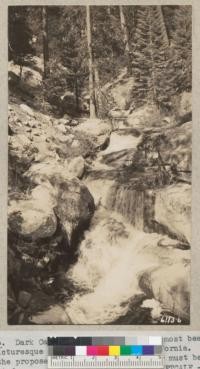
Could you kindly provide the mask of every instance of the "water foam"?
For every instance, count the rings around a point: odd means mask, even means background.
[[[123,219],[119,214],[106,212],[101,210],[96,214],[90,229],[85,236],[85,240],[81,243],[80,248],[78,261],[70,270],[67,275],[78,287],[87,288],[88,292],[83,294],[79,293],[75,294],[71,302],[66,305],[66,310],[74,324],[105,324],[123,315],[128,311],[129,305],[129,300],[133,297],[141,293],[138,283],[138,277],[144,270],[155,267],[159,264],[158,256],[156,259],[155,254],[148,251],[149,247],[156,248],[158,240],[160,236],[156,234],[147,234],[138,230],[127,223]]]

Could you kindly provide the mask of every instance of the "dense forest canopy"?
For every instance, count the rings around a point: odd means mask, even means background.
[[[25,7],[9,7],[9,58],[22,67],[35,55],[44,59],[43,81],[45,88],[44,97],[46,101],[60,109],[60,97],[66,95],[70,100],[70,92],[73,97],[72,105],[77,114],[80,110],[81,101],[85,95],[90,95],[90,113],[93,106],[93,115],[101,116],[112,108],[112,98],[103,96],[102,87],[109,81],[114,80],[125,67],[128,75],[133,77],[135,82],[132,91],[132,100],[135,107],[147,104],[155,104],[162,112],[173,112],[177,94],[182,92],[191,90],[192,59],[191,20],[191,6],[185,6],[50,6],[46,7],[32,6]]]

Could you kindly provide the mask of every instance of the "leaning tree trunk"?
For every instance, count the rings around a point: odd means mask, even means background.
[[[43,77],[44,79],[48,77],[49,73],[49,55],[48,38],[48,17],[47,8],[48,7],[44,6],[42,8],[42,14],[43,32],[43,54],[44,70]]]
[[[91,22],[90,11],[90,7],[88,4],[86,7],[86,16],[87,34],[87,38],[88,50],[89,58],[88,62],[89,66],[89,85],[90,105],[90,118],[96,118],[95,99],[94,83],[93,68],[93,57],[91,41]]]
[[[125,51],[125,53],[127,60],[127,70],[130,74],[132,72],[132,68],[130,55],[130,51],[129,40],[128,33],[125,16],[124,13],[123,7],[121,4],[119,7],[120,15],[120,19],[121,27],[123,35],[123,39]]]

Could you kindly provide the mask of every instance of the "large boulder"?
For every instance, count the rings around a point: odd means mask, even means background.
[[[102,153],[102,162],[103,162],[114,167],[127,166],[128,166],[133,163],[133,161],[134,155],[141,140],[141,136],[130,134],[123,134],[126,132],[112,132],[111,136],[110,137],[110,143],[106,150],[105,149]]]
[[[181,172],[182,173],[187,172],[191,172],[192,168],[192,122],[188,122],[180,126],[176,126],[166,129],[164,133],[165,136],[163,142],[161,142],[160,151],[164,162],[169,164],[173,167],[175,167],[177,172]]]
[[[107,208],[108,204],[108,198],[110,198],[111,189],[112,189],[115,184],[114,180],[112,179],[110,179],[102,178],[98,176],[98,178],[93,178],[92,176],[88,176],[85,181],[85,183],[87,187],[92,194],[94,198],[95,204],[98,207],[100,204],[106,208]],[[115,191],[115,195],[116,197],[116,193]]]
[[[69,175],[71,178],[76,177],[80,179],[83,176],[85,167],[85,159],[84,161],[83,157],[79,156],[80,157],[76,157],[70,160],[68,160],[68,171]]]
[[[37,151],[34,156],[34,163],[31,165],[34,165],[43,162],[45,163],[50,161],[51,160],[58,160],[59,158],[58,154],[57,154],[55,149],[52,143],[47,142],[44,140],[34,140],[34,147],[35,147]]]
[[[156,191],[155,206],[155,219],[158,223],[163,225],[169,230],[170,234],[174,234],[177,238],[184,242],[191,243],[191,185],[179,183],[180,184],[175,184]]]
[[[134,78],[131,76],[127,76],[127,69],[123,68],[115,79],[115,80],[110,81],[105,84],[102,89],[103,92],[112,103],[118,108],[124,110],[122,109],[127,109],[127,105],[129,107],[132,102],[132,93],[134,82]]]
[[[23,308],[27,308],[28,305],[31,299],[31,294],[29,292],[25,291],[21,290],[23,291],[20,291],[18,298],[18,302],[21,307]]]
[[[87,119],[82,122],[76,127],[74,127],[74,131],[86,134],[94,139],[94,143],[96,148],[104,149],[108,144],[109,143],[109,139],[111,132],[111,126],[109,122],[106,122],[99,119]]]
[[[83,120],[78,126],[74,128],[74,131],[81,132],[83,132],[87,134],[91,134],[97,136],[99,136],[111,131],[111,127],[109,123],[101,120],[99,119],[85,119],[87,120]]]
[[[191,178],[192,162],[192,122],[188,122],[181,125],[174,125],[162,127],[158,127],[155,129],[148,129],[144,131],[140,145],[138,146],[137,161],[146,166],[158,166],[159,156],[167,169],[171,170],[174,176],[180,179],[190,182]]]
[[[128,108],[126,107],[131,105],[130,104],[132,101],[132,93],[134,82],[134,78],[132,77],[127,77],[129,78],[124,78],[117,83],[119,84],[115,84],[110,91],[117,106],[122,110]]]
[[[37,152],[37,148],[34,147],[29,139],[23,134],[18,134],[10,137],[9,138],[8,143],[9,165],[9,189],[13,187],[14,185],[14,187],[20,183],[24,186],[25,183],[22,177],[24,172],[28,170],[28,169],[31,165]]]
[[[190,269],[189,264],[179,263],[167,266],[162,266],[145,273],[141,278],[139,283],[141,287],[148,297],[154,298],[156,300],[160,302],[163,311],[168,311],[172,312],[179,317],[183,319],[189,319],[190,303]]]
[[[34,66],[23,66],[22,78],[20,81],[20,86],[26,87],[25,86],[31,90],[31,88],[41,87],[42,79],[42,74],[43,66],[39,68],[36,71],[36,66],[34,62],[35,60],[39,60],[39,58],[35,56],[34,56],[32,60],[34,64]],[[16,79],[16,81],[19,81],[19,74],[20,72],[18,64],[16,64],[12,61],[9,61],[8,65],[9,75]],[[40,63],[41,65],[41,61],[40,59]]]
[[[73,237],[79,238],[79,234],[87,227],[90,221],[95,209],[94,201],[92,196],[86,186],[77,179],[73,179],[64,182],[60,184],[59,189],[57,205],[55,211],[66,233],[68,240],[69,246],[73,241]]]
[[[57,125],[56,129],[61,133],[66,134],[66,128],[64,124],[63,123],[58,125]]]
[[[160,124],[160,114],[156,108],[155,106],[151,106],[145,105],[143,106],[138,108],[131,112],[131,113],[127,118],[127,125],[130,127],[137,129],[142,132],[143,131],[148,127],[149,128],[150,128],[159,122]]]
[[[40,185],[35,188],[29,196],[19,200],[11,200],[8,209],[8,221],[9,229],[14,233],[16,233],[23,237],[28,239],[35,240],[52,236],[55,232],[57,228],[57,220],[53,209],[56,204],[54,195],[54,189],[49,186],[45,185]]]
[[[32,116],[34,116],[34,112],[28,105],[24,104],[20,104],[20,108],[29,115]]]
[[[179,97],[178,111],[178,115],[177,120],[178,118],[179,123],[184,123],[190,121],[192,118],[192,94],[193,93],[184,91]]]
[[[102,155],[105,155],[110,154],[116,152],[121,152],[124,150],[132,149],[136,149],[139,142],[140,142],[141,138],[139,135],[135,136],[131,134],[124,134],[120,133],[114,132],[111,134],[109,147],[105,150],[104,151]]]
[[[14,156],[22,161],[26,159],[26,160],[30,161],[30,156],[33,150],[33,147],[29,138],[24,134],[19,134],[9,137],[9,152],[11,156]]]
[[[24,173],[24,177],[30,181],[32,183],[36,184],[40,184],[45,182],[49,182],[55,185],[63,181],[67,181],[69,178],[67,168],[68,167],[64,165],[59,161],[55,160],[52,158],[48,158],[44,161],[40,162],[32,164],[32,165],[29,169],[29,170]]]
[[[63,307],[62,306],[57,304],[58,305],[53,305],[51,306],[47,309],[41,312],[39,312],[33,315],[30,319],[31,323],[37,324],[38,325],[42,325],[47,324],[45,325],[52,324],[72,324],[72,322],[67,314],[67,313]]]
[[[29,179],[29,181],[36,184],[40,184],[44,182],[51,182],[54,186],[60,183],[76,177],[81,179],[84,173],[85,165],[85,160],[80,156],[75,158],[61,161],[59,160],[55,160],[54,158],[48,157],[44,161],[32,164],[28,171],[25,172],[24,175],[25,178]]]

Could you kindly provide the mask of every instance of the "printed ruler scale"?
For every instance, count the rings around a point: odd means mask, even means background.
[[[118,369],[122,368],[127,369],[139,369],[143,368],[150,369],[160,369],[164,368],[164,364],[162,352],[162,338],[157,336],[145,337],[138,336],[140,337],[48,337],[48,369],[82,369],[91,369]]]
[[[130,358],[129,356],[119,357],[110,356],[108,357],[85,357],[87,358],[81,357],[61,357],[48,357],[48,368],[53,369],[58,369],[71,368],[75,369],[86,368],[84,369],[91,368],[95,369],[104,368],[123,368],[127,369],[138,368],[154,369],[158,368],[163,369],[163,358],[156,356],[153,358],[149,356],[145,357],[138,357]]]

